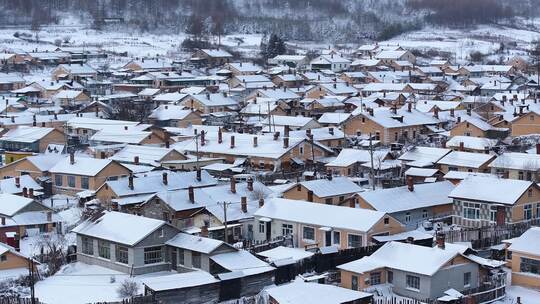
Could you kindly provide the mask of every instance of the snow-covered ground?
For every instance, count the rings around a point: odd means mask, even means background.
[[[57,274],[38,282],[35,286],[36,296],[43,302],[49,304],[66,304],[93,303],[103,301],[117,301],[122,299],[118,295],[117,291],[124,280],[129,279],[129,275],[102,267],[78,262],[64,266]],[[142,293],[143,289],[141,279],[150,277],[161,276],[171,274],[170,272],[159,272],[146,275],[137,276],[132,279],[139,284],[139,293]]]

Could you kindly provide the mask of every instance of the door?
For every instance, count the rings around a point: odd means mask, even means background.
[[[331,246],[332,244],[331,240],[332,234],[332,232],[330,231],[326,231],[325,234],[325,246]]]
[[[267,241],[271,241],[271,222],[267,222],[266,225],[266,239]]]
[[[173,270],[177,270],[177,252],[176,248],[174,248],[172,249],[171,258],[171,267]]]
[[[497,211],[496,220],[497,226],[502,226],[505,224],[506,214],[506,208],[503,206],[499,206],[497,207]]]

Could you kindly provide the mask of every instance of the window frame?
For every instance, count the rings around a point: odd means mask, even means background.
[[[129,264],[129,248],[120,244],[115,244],[115,258],[116,262],[123,264]]]
[[[81,252],[84,254],[90,255],[94,255],[93,240],[94,239],[84,236],[82,236],[81,239]]]
[[[347,244],[348,248],[356,248],[363,247],[363,236],[359,234],[349,233],[347,235]],[[355,243],[359,243],[359,246],[351,246],[351,245],[353,242],[351,242],[351,237],[359,237],[359,241],[354,242]]]
[[[153,247],[148,247],[144,248],[143,253],[144,253],[143,258],[144,256],[144,265],[147,265],[161,263],[163,262],[163,250],[162,246],[151,246]]]
[[[472,273],[470,272],[466,272],[463,274],[464,284],[464,288],[468,288],[471,287],[472,275]]]
[[[71,188],[75,188],[76,186],[76,176],[72,175],[67,175],[67,186]]]
[[[282,236],[286,236],[293,235],[294,231],[294,228],[292,224],[284,223],[282,223]]]
[[[98,239],[98,255],[100,258],[109,259],[110,261],[111,256],[111,252],[110,247],[111,249],[111,243],[107,241]]]
[[[310,226],[303,226],[302,229],[302,239],[305,241],[309,241],[314,242],[316,239],[316,235],[315,228]],[[312,239],[308,238],[306,238],[306,232],[308,231],[312,231],[313,237]]]
[[[421,277],[408,274],[406,276],[406,289],[416,291],[420,291],[420,278]]]

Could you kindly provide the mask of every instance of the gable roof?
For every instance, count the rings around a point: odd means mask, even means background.
[[[105,168],[111,164],[116,161],[108,159],[100,159],[82,156],[80,157],[75,156],[75,160],[73,164],[71,164],[69,155],[58,162],[51,168],[48,170],[52,173],[69,174],[76,175],[95,176]]]
[[[222,241],[205,237],[197,236],[185,233],[179,233],[174,237],[165,243],[168,245],[175,247],[208,254],[212,253],[215,250],[222,246],[226,246],[231,249],[236,250],[235,248],[226,243]]]
[[[0,193],[0,214],[8,216],[13,216],[19,211],[33,202],[35,200],[28,198],[24,197],[6,193]]]
[[[519,237],[514,239],[511,245],[508,250],[531,254],[536,256],[540,256],[540,227],[531,227]]]
[[[494,177],[490,177],[471,175],[459,183],[449,195],[451,198],[471,200],[482,201],[512,205],[523,195],[525,191],[535,184],[529,181],[509,179],[501,179]]]
[[[452,166],[460,166],[472,168],[478,168],[490,161],[496,156],[488,154],[458,151],[453,151],[436,162],[440,164]]]
[[[364,191],[363,189],[353,182],[347,177],[335,177],[330,180],[326,179],[318,179],[307,181],[303,181],[299,183],[309,190],[313,191],[315,195],[322,198],[332,196],[355,193]]]
[[[75,233],[131,246],[134,246],[160,227],[166,225],[165,221],[120,212],[108,211],[109,212],[104,212],[102,216],[94,220],[90,219],[80,224],[72,230]]]
[[[36,127],[24,126],[19,126],[16,128],[10,130],[1,137],[0,140],[4,141],[32,143],[37,141],[41,139],[49,134],[55,130],[54,128]]]

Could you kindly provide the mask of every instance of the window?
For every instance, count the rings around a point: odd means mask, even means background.
[[[454,166],[449,166],[448,169],[450,171],[458,171],[458,168]]]
[[[192,267],[201,269],[201,254],[198,252],[192,251]]]
[[[362,117],[361,121],[363,122],[361,123],[365,123],[365,117]]]
[[[81,177],[81,188],[84,189],[89,189],[89,178],[87,177]]]
[[[339,201],[337,202],[341,202],[344,201],[345,197],[343,196],[339,196]]]
[[[392,284],[393,282],[393,272],[391,271],[387,271],[387,279],[388,283]]]
[[[381,284],[381,273],[379,272],[373,272],[371,273],[370,274],[370,285],[377,285]]]
[[[528,205],[524,205],[524,219],[527,220],[532,219],[532,204],[526,204]]]
[[[314,241],[315,239],[315,229],[311,227],[303,227],[303,239],[305,240],[309,240]]]
[[[425,208],[422,212],[422,216],[423,218],[427,218],[428,216],[428,212]]]
[[[177,264],[182,265],[184,265],[185,261],[184,260],[184,249],[182,249],[178,248],[177,251],[178,258],[177,259]]]
[[[362,245],[362,237],[359,235],[352,234],[348,234],[348,247],[351,248],[361,247]]]
[[[325,198],[325,203],[331,205],[333,204],[333,199],[331,198],[327,198],[326,200]]]
[[[158,246],[154,247],[152,247],[144,248],[144,264],[151,264],[158,263],[162,262],[162,248]]]
[[[110,243],[106,241],[98,240],[98,251],[99,257],[110,259]]]
[[[5,262],[3,261],[7,261],[7,255],[3,255],[0,257],[0,261]]]
[[[411,221],[411,216],[410,212],[406,212],[405,217],[405,222],[407,223]]]
[[[265,222],[259,222],[259,233],[265,233]]]
[[[340,231],[333,231],[333,243],[334,245],[338,245],[340,244],[340,240],[341,234],[340,236]]]
[[[530,115],[529,119],[531,120],[529,121],[534,121],[534,115]]]
[[[536,206],[536,218],[540,218],[540,203],[537,203]]]
[[[58,174],[56,174],[55,177],[55,185],[58,186],[62,186],[63,182],[63,176]]]
[[[72,188],[76,187],[75,186],[75,176],[71,175],[69,175],[67,176],[68,182],[68,186]]]
[[[529,273],[540,275],[540,260],[531,259],[527,258],[521,257],[520,266],[520,272],[524,272]]]
[[[512,258],[512,251],[508,250],[507,249],[506,258],[507,260],[511,260]]]
[[[420,278],[417,276],[410,275],[406,275],[406,285],[407,289],[420,290]]]
[[[383,219],[384,225],[389,225],[389,219],[390,218],[386,217]]]
[[[519,171],[518,174],[518,178],[519,180],[523,180],[524,178],[524,172],[523,171]]]
[[[468,219],[480,219],[480,204],[463,202],[463,216]]]
[[[90,255],[93,255],[93,240],[87,237],[82,237],[82,253]]]
[[[471,272],[467,272],[465,273],[464,274],[464,287],[466,288],[470,287],[471,283]]]
[[[282,235],[285,236],[292,235],[293,233],[293,225],[291,224],[282,224]]]
[[[115,249],[116,261],[123,264],[128,264],[128,248],[124,246],[117,244],[116,243]]]
[[[358,276],[352,275],[351,278],[351,289],[354,290],[358,290]]]
[[[495,222],[497,221],[497,213],[498,209],[497,206],[490,206],[490,221]]]

